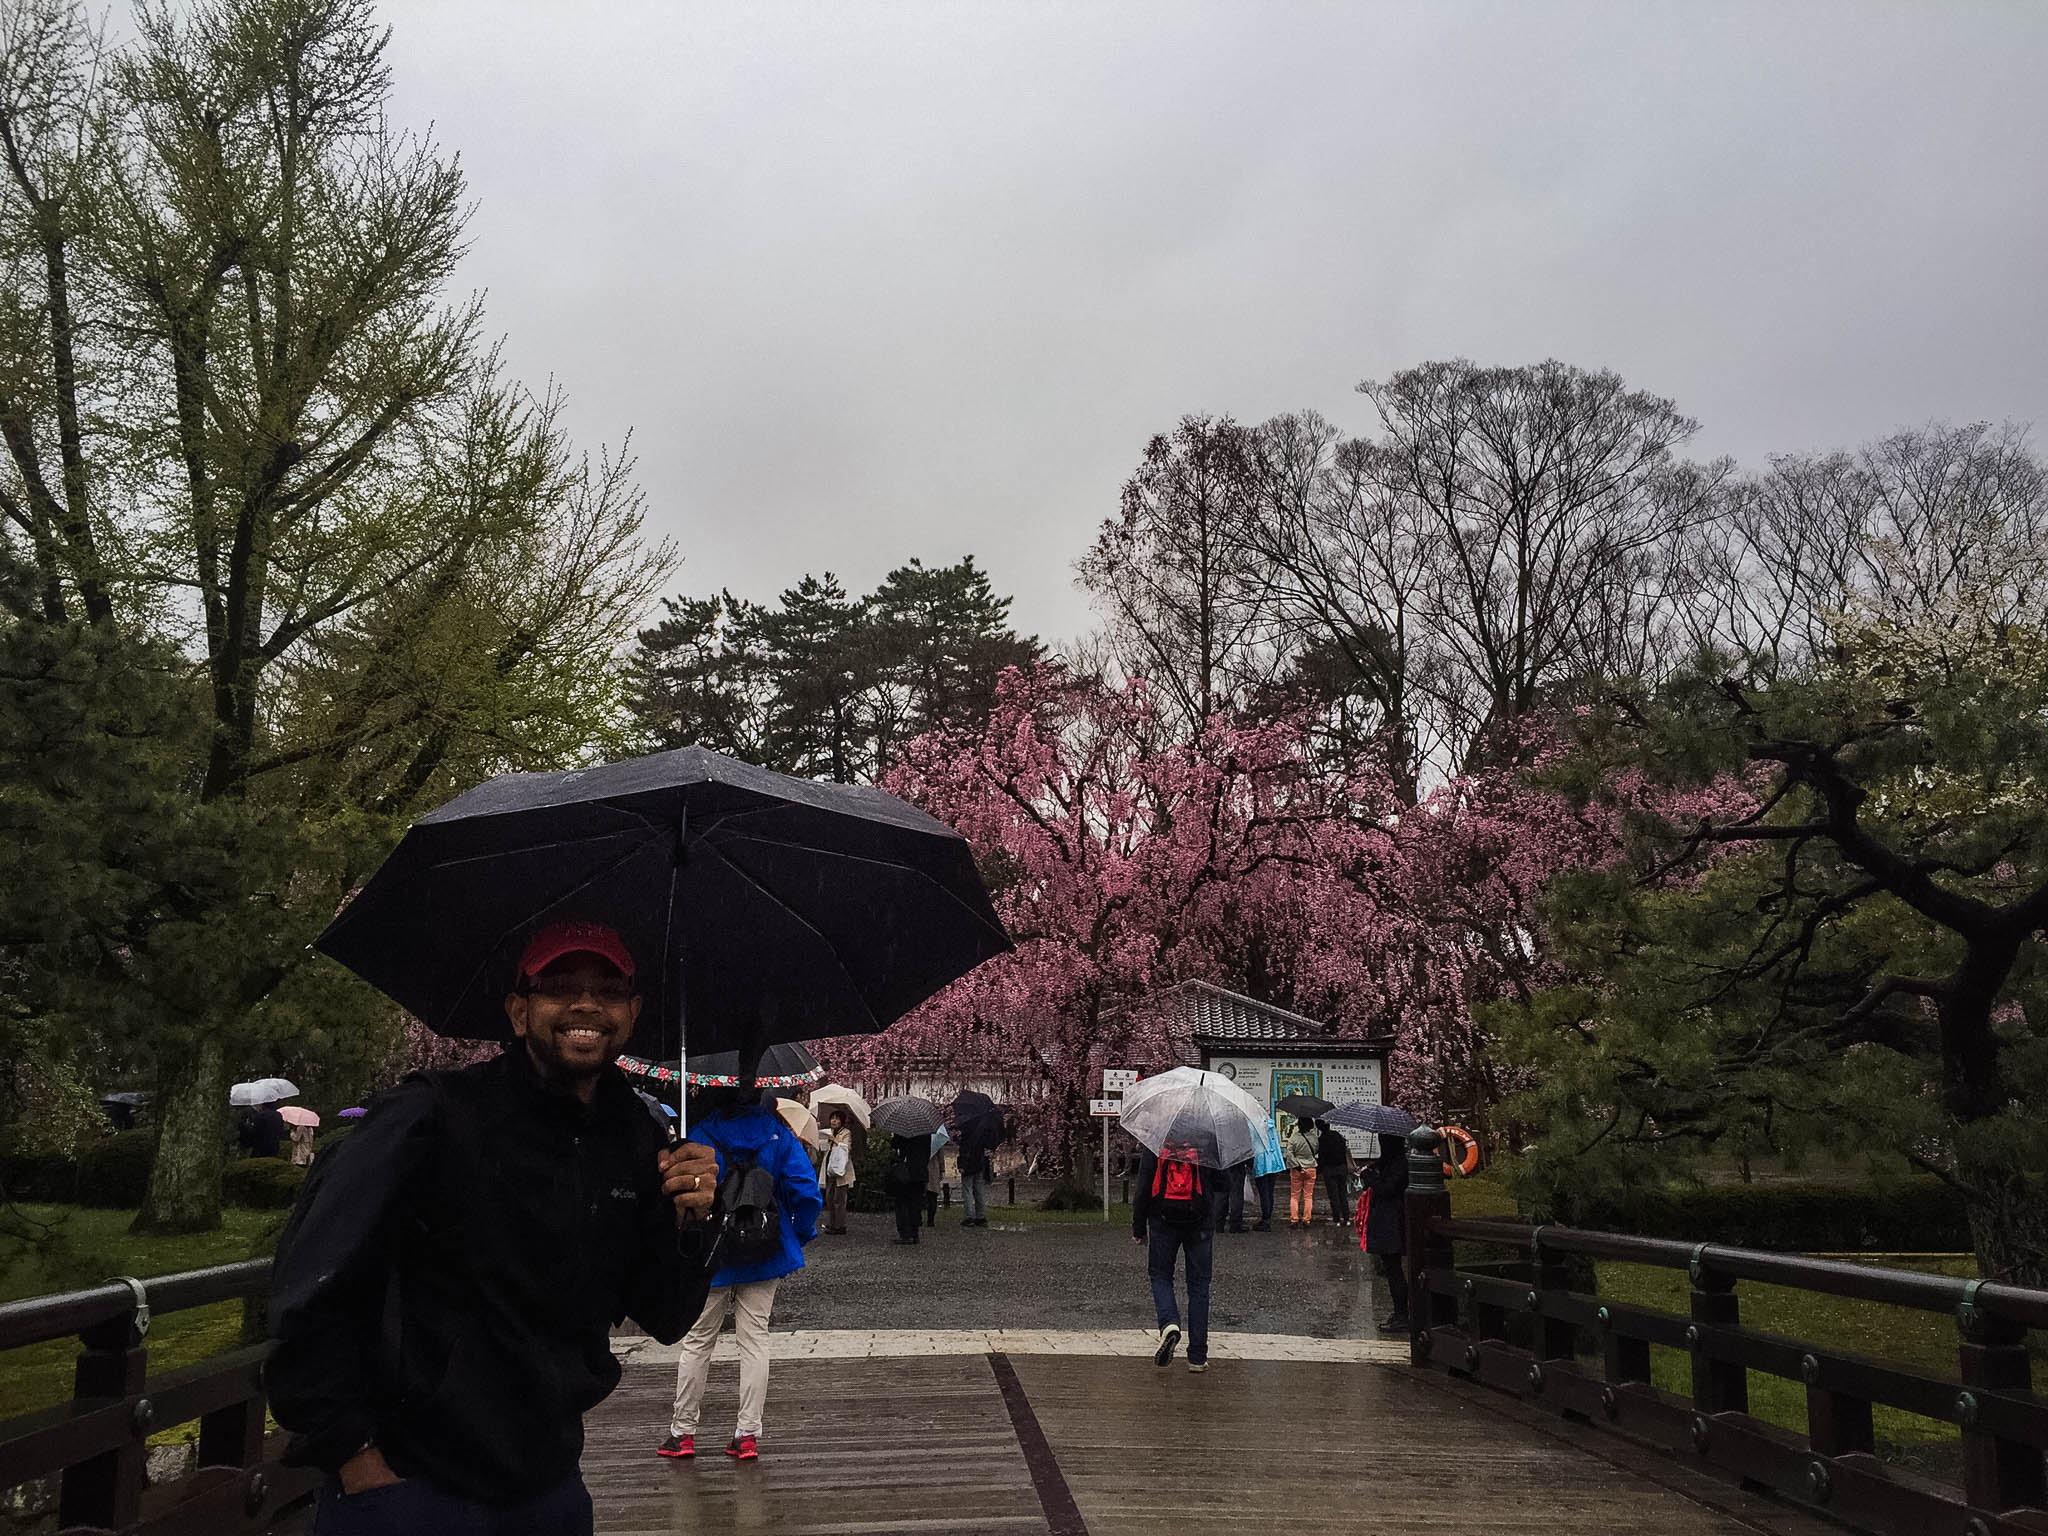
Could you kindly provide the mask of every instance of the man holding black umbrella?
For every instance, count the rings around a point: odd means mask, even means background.
[[[526,945],[504,1010],[516,1040],[497,1058],[460,1071],[416,1074],[378,1100],[353,1134],[314,1169],[279,1246],[269,1322],[278,1346],[266,1370],[277,1420],[296,1433],[290,1459],[332,1472],[315,1517],[315,1536],[441,1530],[579,1536],[592,1530],[591,1500],[581,1481],[582,1418],[619,1380],[608,1329],[626,1315],[663,1342],[675,1342],[699,1314],[707,1281],[694,1232],[711,1206],[718,1177],[709,1147],[670,1147],[613,1062],[631,1034],[643,1004],[633,956],[615,930],[592,922],[560,922],[541,928]]]

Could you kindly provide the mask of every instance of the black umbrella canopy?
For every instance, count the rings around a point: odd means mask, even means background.
[[[944,1115],[938,1105],[919,1097],[900,1095],[883,1099],[874,1105],[871,1112],[871,1124],[894,1135],[908,1137],[929,1136],[943,1127]]]
[[[800,1043],[789,1042],[769,1046],[762,1051],[754,1070],[754,1085],[758,1087],[787,1088],[794,1092],[823,1080],[824,1071],[808,1048]],[[688,1059],[687,1072],[692,1080],[739,1079],[743,1058],[738,1050],[702,1054],[692,1053]]]
[[[988,1095],[972,1090],[965,1090],[956,1095],[949,1108],[948,1119],[954,1128],[962,1154],[976,1155],[991,1151],[1009,1138],[1011,1128],[1004,1111]]]
[[[1331,1102],[1318,1096],[1304,1093],[1291,1093],[1279,1099],[1274,1106],[1276,1110],[1289,1114],[1299,1119],[1320,1119],[1328,1115],[1334,1107]]]
[[[879,1030],[982,961],[1011,947],[958,833],[880,789],[796,780],[694,747],[582,771],[500,776],[416,821],[391,857],[315,943],[446,1037],[509,1039],[503,1001],[527,938],[546,923],[580,918],[616,927],[634,956],[644,1008],[628,1051],[642,1057],[676,1059],[685,1036],[694,1053]]]

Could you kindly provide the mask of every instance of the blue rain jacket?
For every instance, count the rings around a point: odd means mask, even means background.
[[[782,1212],[782,1253],[754,1264],[723,1267],[710,1278],[711,1286],[732,1286],[777,1278],[805,1267],[801,1248],[815,1238],[822,1200],[815,1170],[806,1151],[783,1119],[764,1103],[732,1114],[711,1117],[690,1126],[688,1139],[716,1151],[722,1180],[731,1151],[751,1150],[761,1166],[771,1172]]]
[[[1263,1138],[1254,1147],[1254,1177],[1261,1177],[1285,1171],[1286,1165],[1281,1149],[1274,1117],[1269,1114],[1266,1119]]]

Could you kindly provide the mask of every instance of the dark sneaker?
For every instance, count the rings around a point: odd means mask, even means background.
[[[1205,1373],[1208,1368],[1207,1360],[1199,1361],[1189,1360],[1188,1367],[1189,1373]]]
[[[741,1461],[758,1459],[757,1439],[753,1434],[736,1436],[728,1445],[725,1452],[728,1456]]]
[[[1262,1220],[1254,1224],[1253,1230],[1263,1232],[1270,1230],[1270,1221]]]
[[[1158,1333],[1158,1344],[1153,1356],[1156,1366],[1163,1367],[1168,1365],[1180,1340],[1182,1331],[1178,1323],[1170,1323],[1163,1326]]]
[[[1379,1326],[1379,1332],[1387,1334],[1404,1334],[1411,1331],[1411,1323],[1409,1318],[1403,1315],[1395,1315],[1383,1321]]]
[[[657,1454],[662,1457],[673,1459],[685,1459],[695,1457],[694,1436],[680,1436],[671,1435],[664,1438],[657,1447]]]

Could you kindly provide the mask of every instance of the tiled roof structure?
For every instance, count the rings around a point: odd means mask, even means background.
[[[1380,1040],[1334,1039],[1329,1025],[1201,980],[1191,980],[1174,987],[1177,1033],[1201,1042],[1262,1043],[1344,1048],[1384,1048],[1392,1042]]]

